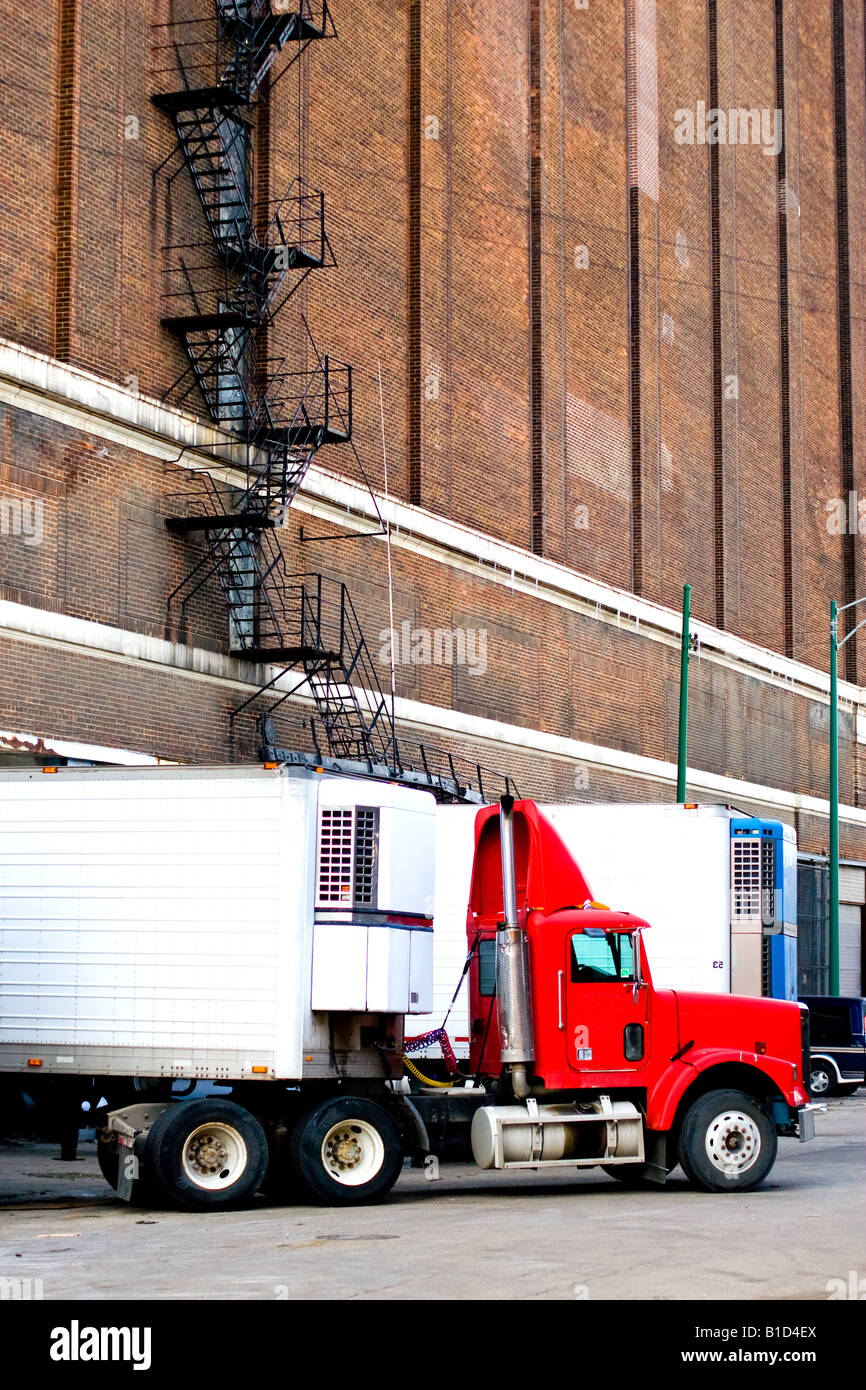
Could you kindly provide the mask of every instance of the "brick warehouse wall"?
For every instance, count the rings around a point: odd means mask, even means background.
[[[459,4],[413,0],[384,9],[347,0],[334,6],[340,38],[312,47],[301,75],[301,171],[323,189],[338,268],[310,277],[268,334],[268,352],[310,363],[302,312],[323,346],[356,365],[356,446],[375,486],[383,485],[377,375],[381,363],[391,491],[428,511],[674,608],[687,578],[699,619],[824,669],[828,599],[866,591],[861,536],[849,545],[826,529],[827,501],[843,495],[839,355],[838,158],[832,4],[692,0]],[[172,126],[151,103],[153,22],[187,14],[184,3],[87,5],[61,0],[32,16],[1,2],[9,159],[0,220],[0,335],[158,399],[184,367],[178,343],[159,325],[163,247],[206,235],[187,171],[170,162]],[[225,606],[211,585],[182,613],[166,602],[196,552],[163,529],[187,475],[94,434],[11,407],[2,415],[2,496],[43,502],[44,543],[0,537],[0,598],[220,654],[227,646]],[[400,665],[399,697],[663,761],[676,756],[676,649],[461,573],[445,547],[426,557],[395,550],[396,624],[485,630],[488,670]],[[238,690],[127,669],[41,647],[33,681],[34,645],[10,641],[3,722],[11,727],[143,748],[171,757],[230,757],[251,749],[251,721],[228,729]],[[827,785],[827,706],[703,661],[693,669],[690,763],[708,772],[820,797]],[[864,289],[863,3],[844,5],[851,351],[853,484],[866,492]],[[299,534],[334,529],[298,513],[281,538],[293,569],[320,569],[348,583],[374,649],[388,618],[383,547],[373,543],[308,544]],[[777,162],[754,148],[675,143],[673,113],[716,95],[720,106],[776,108],[781,70],[785,118],[785,187],[780,205]],[[277,61],[255,134],[258,188],[275,197],[298,169],[298,74]],[[525,784],[579,796],[658,795],[657,785],[595,771],[586,788],[562,764],[510,749]],[[849,721],[843,715],[843,799],[857,804]],[[357,475],[349,450],[330,447],[319,460],[338,474]],[[786,289],[783,356],[779,206],[785,207]],[[286,726],[302,739],[301,714],[285,709]],[[848,678],[863,679],[863,643]]]
[[[516,613],[507,589],[432,560],[394,548],[395,625],[481,629],[487,634],[486,661],[469,666],[399,664],[397,696],[429,706],[452,708],[550,734],[668,761],[676,757],[678,645],[651,642],[629,626],[603,629],[595,618],[538,600],[524,600]],[[26,497],[51,480],[58,503],[47,517],[42,545],[29,547],[15,537],[18,558],[9,570],[20,579],[32,558],[27,585],[1,582],[0,597],[147,636],[192,640],[196,648],[217,653],[225,650],[225,615],[217,595],[202,596],[180,624],[180,611],[165,606],[166,575],[179,582],[184,566],[161,521],[173,510],[179,471],[130,452],[86,441],[74,430],[7,407],[1,423],[21,466],[4,476],[4,487]],[[48,651],[7,638],[2,709],[9,727],[48,729],[55,736],[138,748],[165,757],[226,759],[253,755],[255,705],[233,725],[229,715],[251,691],[238,681],[190,681],[171,671],[160,677],[140,665],[84,657],[80,651]],[[689,761],[706,771],[820,797],[827,781],[827,707],[701,659],[693,663]],[[551,762],[518,749],[482,749],[475,755],[496,766],[506,762],[522,789],[584,800],[613,794],[652,799],[660,794],[649,778],[632,785],[567,757]],[[382,614],[387,611],[387,576],[384,546],[354,546],[352,557],[324,572],[347,581],[385,685],[387,677]],[[842,711],[842,800],[854,803],[850,718]],[[280,738],[309,747],[301,712],[285,706],[279,722]],[[123,469],[127,501],[106,508],[105,488]],[[293,518],[284,544],[299,551],[299,518]],[[82,585],[83,549],[91,556],[91,583]],[[124,537],[125,562],[109,563],[121,550],[117,537]],[[551,653],[565,654],[567,676],[562,680],[562,659],[552,664]],[[472,745],[458,739],[455,749],[472,753]]]

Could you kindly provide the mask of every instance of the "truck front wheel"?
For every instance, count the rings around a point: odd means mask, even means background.
[[[770,1171],[776,1158],[777,1138],[774,1125],[757,1101],[743,1092],[732,1090],[717,1090],[701,1096],[689,1109],[681,1126],[678,1143],[678,1155],[681,1166],[692,1184],[710,1192],[752,1191],[761,1183]]]
[[[390,1191],[399,1176],[403,1162],[403,1147],[398,1127],[386,1110],[376,1103],[360,1098],[340,1097],[323,1102],[299,1120],[292,1134],[289,1149],[291,1167],[313,1197],[324,1205],[359,1205],[380,1200]]]
[[[145,1153],[147,1161],[158,1184],[180,1206],[189,1210],[222,1209],[239,1206],[255,1194],[264,1176],[268,1161],[268,1146],[264,1132],[257,1119],[240,1105],[223,1099],[202,1099],[174,1104],[162,1112],[154,1122],[148,1134]]]

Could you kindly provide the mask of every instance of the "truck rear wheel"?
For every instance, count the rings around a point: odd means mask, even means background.
[[[743,1092],[732,1090],[717,1090],[700,1097],[687,1112],[679,1134],[678,1153],[680,1164],[692,1184],[709,1192],[752,1191],[760,1184],[771,1170],[777,1154],[777,1138],[774,1124],[756,1100]]]
[[[322,1103],[298,1121],[290,1139],[290,1162],[292,1168],[314,1198],[322,1204],[335,1206],[358,1205],[379,1201],[390,1191],[399,1176],[403,1162],[403,1146],[398,1126],[383,1107],[366,1099],[339,1097]]]
[[[238,1104],[227,1100],[204,1098],[171,1105],[157,1117],[148,1134],[145,1155],[157,1182],[178,1205],[189,1210],[224,1209],[241,1205],[255,1194],[264,1176],[268,1161],[268,1145],[263,1129],[255,1117]]]

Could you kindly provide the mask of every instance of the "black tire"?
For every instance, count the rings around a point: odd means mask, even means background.
[[[836,1075],[832,1067],[827,1063],[816,1059],[812,1062],[810,1070],[809,1089],[812,1096],[819,1099],[833,1094],[837,1087]]]
[[[268,1144],[263,1130],[256,1117],[235,1102],[216,1098],[204,1098],[171,1105],[158,1116],[148,1133],[145,1151],[147,1162],[159,1186],[176,1205],[188,1210],[234,1209],[252,1199],[261,1183],[268,1165]]]
[[[690,1182],[705,1191],[720,1193],[752,1191],[764,1180],[775,1162],[777,1150],[777,1136],[773,1122],[755,1098],[736,1090],[717,1090],[706,1094],[695,1101],[685,1116],[678,1138],[678,1155],[680,1163]]]
[[[97,1132],[97,1160],[102,1175],[111,1188],[116,1192],[119,1178],[119,1161],[120,1150],[116,1137],[105,1131]],[[130,1203],[134,1206],[152,1206],[157,1203],[159,1195],[157,1187],[150,1174],[143,1174],[133,1181]],[[124,1154],[130,1153],[124,1149]]]
[[[97,1159],[100,1170],[103,1177],[113,1190],[117,1190],[119,1174],[119,1155],[117,1141],[100,1132],[97,1136]]]
[[[352,1206],[377,1202],[385,1197],[399,1177],[404,1159],[403,1144],[397,1124],[382,1106],[366,1099],[339,1097],[322,1103],[299,1120],[291,1136],[289,1151],[291,1169],[317,1203],[334,1206]]]

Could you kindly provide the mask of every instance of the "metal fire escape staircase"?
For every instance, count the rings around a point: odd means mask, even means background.
[[[169,518],[166,525],[177,535],[202,534],[205,554],[171,597],[181,598],[184,608],[208,579],[215,576],[229,605],[232,653],[250,660],[277,662],[314,661],[316,652],[334,658],[333,646],[309,638],[315,626],[303,606],[297,607],[298,583],[286,573],[283,552],[271,532],[280,525],[314,455],[323,444],[344,441],[351,437],[351,368],[322,356],[312,373],[287,371],[282,363],[270,376],[269,389],[258,401],[242,389],[239,396],[247,422],[245,481],[241,488],[220,487],[208,472],[195,474],[196,491],[187,499],[187,514]]]
[[[333,596],[320,576],[288,576],[281,548],[271,532],[280,525],[318,448],[351,439],[352,369],[317,352],[313,369],[302,372],[257,356],[257,330],[269,324],[307,272],[335,262],[324,228],[324,196],[298,176],[271,212],[263,231],[257,231],[253,214],[250,108],[276,53],[293,41],[295,63],[309,42],[335,32],[327,5],[294,0],[292,11],[273,12],[269,0],[218,0],[207,16],[160,27],[157,50],[169,63],[159,71],[170,87],[152,98],[174,123],[179,149],[200,200],[211,238],[210,249],[197,245],[175,248],[166,275],[164,324],[181,340],[189,364],[168,393],[179,404],[197,389],[213,422],[241,442],[245,479],[242,489],[220,488],[209,474],[199,474],[185,515],[168,518],[169,529],[181,536],[199,533],[204,553],[173,595],[186,605],[204,584],[216,577],[229,609],[231,653],[249,660],[300,668],[316,707],[326,747],[336,756],[381,759],[393,737],[389,713],[345,585]]]
[[[157,26],[157,73],[161,89],[151,99],[173,121],[181,161],[169,181],[187,167],[209,230],[205,242],[166,248],[162,324],[180,340],[188,363],[165,396],[178,405],[197,392],[226,441],[227,457],[214,459],[244,476],[240,486],[217,482],[210,472],[194,473],[183,511],[165,523],[179,537],[199,537],[200,557],[169,599],[186,607],[207,582],[217,580],[229,611],[230,653],[278,671],[241,710],[294,670],[299,678],[260,719],[263,757],[383,775],[432,789],[440,799],[480,801],[497,789],[516,790],[510,780],[451,754],[420,745],[410,758],[407,742],[396,739],[392,703],[383,691],[346,585],[317,574],[289,575],[275,529],[281,525],[316,452],[324,445],[352,440],[352,368],[319,352],[310,335],[314,366],[302,371],[262,354],[261,334],[310,272],[336,263],[325,231],[323,194],[298,175],[267,213],[253,200],[251,112],[264,77],[285,45],[295,44],[289,67],[311,42],[336,34],[326,0],[256,0],[190,0],[211,7],[204,16]],[[275,748],[271,712],[302,687],[311,695],[316,714],[310,722],[315,755]]]

